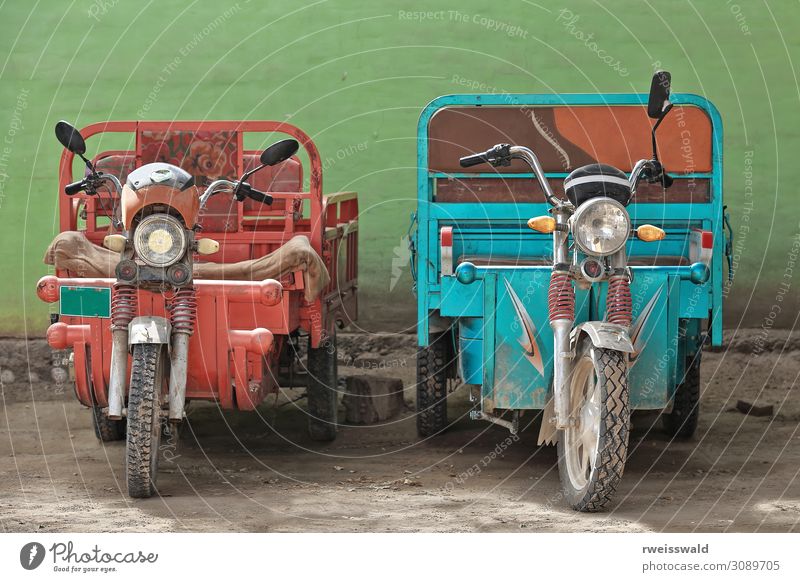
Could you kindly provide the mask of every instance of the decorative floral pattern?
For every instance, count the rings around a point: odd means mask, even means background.
[[[212,180],[221,178],[232,180],[237,179],[237,132],[183,131],[143,131],[140,136],[142,164],[154,162],[164,162],[178,166],[193,175],[199,183],[203,183],[202,177]]]

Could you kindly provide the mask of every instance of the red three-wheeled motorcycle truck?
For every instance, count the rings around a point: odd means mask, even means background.
[[[287,123],[265,121],[163,122],[100,122],[79,131],[65,121],[57,123],[56,136],[65,148],[59,168],[59,233],[48,249],[44,259],[55,271],[38,282],[37,295],[44,301],[59,304],[46,335],[51,348],[69,351],[77,399],[91,409],[97,437],[105,441],[126,439],[126,476],[129,496],[146,497],[155,494],[160,439],[182,423],[188,400],[214,401],[223,409],[252,410],[290,378],[300,379],[307,387],[309,433],[313,440],[332,440],[336,433],[337,382],[336,329],[356,319],[358,206],[355,192],[322,195],[322,164],[316,145],[303,131]],[[108,132],[133,134],[135,149],[106,151],[88,159],[86,139]],[[276,133],[289,136],[262,151],[245,148],[245,138]],[[298,344],[307,337],[307,361],[298,361]],[[309,171],[306,187],[303,158]]]

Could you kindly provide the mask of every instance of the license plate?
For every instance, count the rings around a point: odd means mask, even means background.
[[[62,286],[60,289],[60,315],[71,316],[109,318],[111,309],[111,289],[107,287],[70,287]]]

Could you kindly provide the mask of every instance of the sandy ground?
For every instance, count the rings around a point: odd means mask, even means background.
[[[503,428],[468,420],[463,389],[452,397],[450,416],[458,419],[445,435],[422,442],[416,437],[411,405],[414,370],[414,338],[400,337],[363,341],[353,336],[342,338],[356,365],[340,368],[340,375],[367,373],[402,377],[409,409],[398,418],[381,426],[342,426],[336,442],[319,446],[306,438],[303,401],[290,402],[297,395],[289,392],[252,413],[223,413],[209,403],[192,407],[189,423],[176,446],[167,445],[158,478],[160,497],[131,501],[124,493],[123,443],[102,444],[94,438],[88,411],[77,404],[68,385],[54,383],[49,350],[42,342],[2,341],[0,357],[3,402],[0,412],[0,528],[4,531],[254,531],[265,532],[328,531],[486,531],[797,531],[800,527],[800,407],[798,389],[800,341],[785,332],[771,331],[761,353],[756,332],[738,332],[724,352],[703,354],[703,409],[699,433],[691,442],[668,442],[652,416],[635,417],[630,456],[616,507],[602,514],[578,514],[564,507],[560,499],[554,447],[536,447],[536,432],[530,428],[514,441]],[[751,417],[734,410],[737,399],[776,406],[773,417]]]

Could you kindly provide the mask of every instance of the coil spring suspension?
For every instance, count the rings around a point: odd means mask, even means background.
[[[632,324],[632,300],[629,280],[627,275],[614,274],[609,279],[607,301],[607,318],[608,322],[628,327]]]
[[[574,320],[575,314],[575,297],[571,279],[568,273],[552,271],[548,295],[549,318],[551,322],[559,320]]]
[[[179,289],[175,293],[169,303],[170,319],[173,331],[176,333],[183,333],[189,335],[193,335],[196,318],[197,305],[195,288],[193,286]]]
[[[137,289],[133,285],[116,283],[113,288],[111,307],[111,329],[116,330],[123,329],[127,331],[129,323],[137,315],[138,307],[138,302]]]

